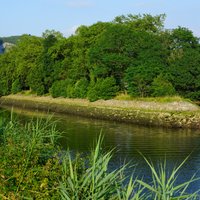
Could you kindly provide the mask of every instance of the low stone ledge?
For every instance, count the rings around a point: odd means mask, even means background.
[[[46,111],[50,112],[70,114],[99,119],[104,119],[143,125],[168,127],[181,128],[200,129],[200,112],[198,109],[190,111],[186,111],[168,110],[170,111],[164,110],[140,109],[133,107],[113,106],[104,105],[102,102],[100,105],[84,101],[84,102],[76,100],[73,102],[72,100],[59,103],[59,101],[49,100],[45,99],[45,97],[37,98],[33,97],[25,98],[18,96],[7,96],[0,98],[0,103],[2,106],[17,107],[26,109]]]

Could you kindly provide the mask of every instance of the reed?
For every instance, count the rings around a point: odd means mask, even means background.
[[[112,150],[106,153],[101,151],[101,146],[103,139],[100,135],[95,148],[95,149],[91,151],[90,155],[88,159],[82,162],[82,171],[79,167],[80,160],[75,158],[75,163],[73,163],[72,159],[69,152],[66,157],[65,162],[63,162],[63,171],[66,172],[66,167],[70,169],[70,176],[64,176],[60,185],[60,193],[63,200],[74,200],[83,199],[87,200],[108,199],[119,199],[123,200],[127,199],[127,200],[131,198],[132,200],[141,199],[140,196],[143,197],[142,189],[138,190],[139,185],[136,180],[133,181],[133,178],[131,178],[128,185],[124,187],[124,182],[127,177],[124,174],[127,165],[124,165],[120,168],[110,172],[108,166],[111,160],[112,156]]]
[[[51,119],[31,121],[25,124],[19,123],[15,120],[11,119],[8,123],[4,120],[0,121],[0,199],[51,199],[74,200],[176,200],[186,199],[194,200],[198,199],[199,190],[189,195],[187,192],[188,186],[195,183],[200,178],[194,176],[189,180],[180,184],[176,182],[181,167],[187,162],[187,158],[178,166],[169,173],[166,167],[167,163],[166,159],[157,169],[148,159],[144,158],[152,173],[152,183],[139,179],[134,173],[130,178],[124,174],[129,164],[126,164],[119,168],[113,171],[109,170],[109,165],[114,151],[105,152],[102,147],[103,137],[100,136],[94,149],[86,156],[79,154],[75,155],[69,150],[65,151],[61,151],[57,141],[61,135],[56,129],[55,124]]]
[[[60,166],[58,162],[57,155],[60,150],[56,143],[56,141],[60,135],[55,128],[55,124],[52,124],[51,119],[44,120],[38,119],[35,121],[31,121],[24,125],[15,121],[11,119],[7,124],[1,127],[0,144],[0,193],[4,198],[11,199],[36,198],[36,199],[41,198],[57,197],[60,195],[56,191],[59,183],[57,179],[59,176]],[[57,172],[52,172],[48,170],[57,170]]]
[[[155,200],[183,200],[181,199],[188,200],[193,200],[191,199],[197,200],[198,196],[199,190],[191,194],[189,194],[186,192],[188,188],[189,185],[199,180],[200,179],[199,177],[195,178],[195,175],[191,177],[191,179],[187,181],[180,184],[176,183],[178,177],[178,173],[183,165],[185,164],[188,158],[184,159],[182,163],[176,167],[175,167],[170,171],[167,170],[166,164],[167,164],[165,159],[163,163],[159,163],[159,165],[157,169],[157,171],[155,166],[144,157],[144,158],[152,173],[152,183],[147,183],[141,180],[137,180],[138,183],[144,187],[148,191],[145,196],[147,196],[149,200],[150,199]]]

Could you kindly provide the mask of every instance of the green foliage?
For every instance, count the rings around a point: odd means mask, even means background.
[[[58,97],[60,97],[58,96],[73,98],[85,98],[87,94],[88,81],[87,80],[83,78],[84,79],[81,79],[74,84],[73,84],[72,80],[66,79],[67,80],[55,81],[49,91],[53,98]]]
[[[149,14],[137,15],[128,14],[127,16],[123,15],[115,17],[114,21],[113,22],[115,23],[124,24],[129,26],[133,28],[134,29],[141,31],[141,30],[144,31],[155,32],[159,32],[163,29],[164,25],[164,21],[166,17],[166,15],[165,14],[161,14],[156,16],[153,16]]]
[[[200,71],[200,64],[199,66],[200,60],[200,53],[199,49],[186,49],[188,50],[184,50],[183,56],[180,58],[173,61],[170,65],[171,81],[174,87],[178,93],[182,96],[187,98],[199,100],[200,98],[199,89],[200,91],[200,75],[199,77]]]
[[[115,98],[117,100],[124,100],[126,101],[131,100],[129,101],[134,100],[134,98],[128,94],[127,95],[127,91],[126,93],[122,93],[118,94]]]
[[[172,84],[166,79],[161,75],[157,76],[159,77],[154,78],[154,79],[151,86],[152,96],[154,97],[169,96],[173,96],[177,93],[176,92]]]
[[[83,78],[79,80],[75,83],[74,88],[74,96],[77,98],[85,98],[87,97],[87,93],[89,84],[88,80],[85,78]]]
[[[124,26],[120,24],[114,24],[106,29],[98,39],[95,44],[91,47],[88,53],[90,65],[92,66],[91,73],[97,78],[104,78],[112,76],[116,79],[117,85],[121,88],[119,89],[124,89],[123,78],[124,72],[131,64],[135,60],[138,50],[138,45],[137,41],[138,41],[139,34],[132,29],[128,27]]]
[[[9,92],[8,85],[6,80],[0,80],[0,96],[4,96],[9,94]]]
[[[51,124],[49,120],[45,121],[39,120],[36,122],[31,122],[23,126],[17,123],[18,122],[10,121],[7,125],[3,124],[3,131],[0,137],[0,161],[1,165],[0,178],[0,198],[13,199],[31,198],[38,199],[59,199],[58,186],[59,184],[58,179],[61,175],[62,171],[60,166],[59,161],[58,155],[59,149],[56,145],[56,141],[59,136],[58,132],[55,130],[55,126]]]
[[[62,33],[60,33],[59,31],[51,30],[47,30],[49,29],[45,30],[42,34],[43,39],[44,38],[48,38],[49,36],[53,36],[58,39],[64,38],[63,37]]]
[[[66,80],[60,80],[62,81],[58,81],[54,82],[52,86],[49,91],[52,96],[52,97],[56,98],[55,97],[63,96],[61,97],[67,97],[67,89],[68,81]]]
[[[141,65],[139,66],[131,67],[127,69],[126,74],[125,81],[126,79],[128,93],[133,96],[136,97],[146,97],[151,95],[151,85],[154,79],[158,74],[161,71],[159,67],[155,66],[147,65]]]
[[[199,179],[194,176],[189,180],[183,183],[177,184],[176,182],[180,169],[186,161],[187,158],[177,167],[169,173],[166,168],[166,161],[160,165],[158,169],[145,158],[144,158],[152,173],[152,182],[148,183],[135,177],[126,177],[125,172],[127,165],[123,165],[121,168],[111,171],[109,166],[112,156],[112,151],[106,152],[102,152],[102,137],[100,136],[95,148],[86,157],[79,154],[72,157],[69,151],[62,151],[58,144],[58,140],[61,136],[51,119],[31,121],[24,125],[12,120],[8,122],[4,118],[0,122],[0,161],[1,165],[0,174],[0,199],[56,199],[71,200],[80,199],[84,200],[103,199],[111,200],[116,199],[122,200],[126,199],[133,200],[144,200],[153,199],[157,200],[180,199],[197,199],[197,191],[190,194],[186,194],[186,189],[193,183]],[[126,185],[125,180],[128,182]]]
[[[95,149],[91,151],[91,152],[87,159],[82,160],[77,157],[73,161],[69,153],[67,155],[63,164],[63,175],[62,181],[60,185],[60,192],[62,200],[81,199],[85,200],[102,199],[106,199],[110,200],[115,199],[123,200],[125,199],[136,200],[142,198],[143,194],[142,193],[143,189],[138,189],[138,185],[136,181],[131,178],[127,186],[124,187],[124,181],[126,177],[124,173],[126,165],[116,170],[110,172],[108,166],[111,160],[112,156],[112,151],[106,153],[102,152],[101,148],[102,144],[102,137],[100,136],[96,145]],[[69,168],[70,172],[68,177],[66,172]]]
[[[16,91],[30,90],[39,95],[47,94],[51,90],[54,97],[61,96],[75,98],[86,98],[87,95],[90,100],[105,99],[112,98],[116,91],[122,92],[127,91],[129,95],[136,97],[149,97],[163,95],[173,94],[173,86],[177,94],[193,100],[200,100],[200,63],[200,49],[199,40],[188,28],[179,27],[169,31],[164,29],[165,14],[153,16],[149,14],[137,15],[130,14],[116,17],[112,22],[98,22],[90,26],[83,26],[78,27],[75,34],[67,38],[63,37],[61,33],[54,30],[46,30],[41,37],[32,36],[26,34],[19,37],[13,37],[9,38],[16,43],[10,50],[0,55],[0,83],[3,88],[0,88],[0,95],[6,95],[12,93],[12,85],[14,80],[19,79],[21,85]],[[112,76],[116,82],[117,89],[109,88],[100,82]],[[158,74],[169,74],[168,80],[157,80]],[[71,80],[64,89],[59,87],[63,86],[63,80]],[[108,91],[108,96],[97,91]],[[9,42],[6,38],[0,38],[0,45],[2,40]]]
[[[90,101],[95,101],[99,99],[103,99],[105,100],[110,99],[115,96],[118,90],[118,86],[116,86],[116,82],[114,78],[112,77],[107,77],[109,78],[101,79],[97,79],[96,83],[92,83],[89,87],[87,96]]]
[[[181,199],[188,199],[193,200],[197,199],[198,191],[197,191],[192,194],[187,194],[186,191],[190,184],[198,180],[199,180],[199,178],[195,178],[195,176],[194,176],[189,180],[185,182],[178,185],[176,182],[180,168],[185,164],[188,158],[185,159],[179,166],[175,167],[172,171],[167,173],[166,165],[166,161],[165,159],[164,163],[160,163],[158,170],[156,170],[156,167],[145,158],[144,158],[150,169],[152,173],[152,184],[148,184],[141,180],[136,181],[139,182],[143,187],[149,191],[149,196],[147,191],[145,196],[148,196],[150,200],[151,199],[160,200]]]
[[[11,92],[14,94],[15,94],[21,91],[21,84],[19,80],[20,79],[16,79],[12,84]]]
[[[179,49],[182,48],[193,48],[197,47],[199,43],[199,39],[193,35],[192,31],[191,31],[188,29],[183,27],[179,27],[175,29],[172,32],[172,36],[171,36],[173,40],[173,48]]]

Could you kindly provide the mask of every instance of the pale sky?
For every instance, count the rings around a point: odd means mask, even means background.
[[[200,0],[0,0],[1,15],[0,22],[1,26],[0,31],[0,36],[6,36],[26,34],[41,36],[46,29],[54,29],[61,32],[66,36],[70,36],[79,25],[90,25],[100,21],[112,21],[117,15],[138,14],[147,14],[156,15],[165,13],[167,16],[165,23],[165,28],[175,28],[179,26],[186,27],[193,31],[196,36],[200,37]]]

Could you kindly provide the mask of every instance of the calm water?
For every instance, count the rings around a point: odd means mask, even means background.
[[[64,133],[61,142],[64,149],[70,148],[72,150],[82,152],[88,152],[93,146],[100,133],[103,133],[104,137],[104,142],[103,147],[108,150],[115,148],[114,152],[115,152],[110,168],[116,168],[125,162],[129,162],[135,166],[131,168],[126,172],[132,174],[134,171],[139,176],[150,181],[150,171],[141,154],[150,159],[155,164],[165,159],[167,160],[167,165],[169,170],[182,161],[189,155],[190,155],[189,159],[180,172],[180,175],[178,181],[183,182],[181,181],[188,180],[195,172],[200,177],[200,172],[197,171],[200,169],[200,130],[194,130],[172,129],[150,127],[146,127],[128,124],[100,120],[90,119],[75,116],[65,115],[54,115],[53,120],[57,120],[57,128]],[[27,121],[34,117],[47,117],[47,114],[37,113],[14,109],[14,116],[18,116],[22,121]],[[10,117],[10,111],[7,109],[1,109],[3,117]],[[196,182],[190,189],[190,192],[200,187],[200,182]]]

